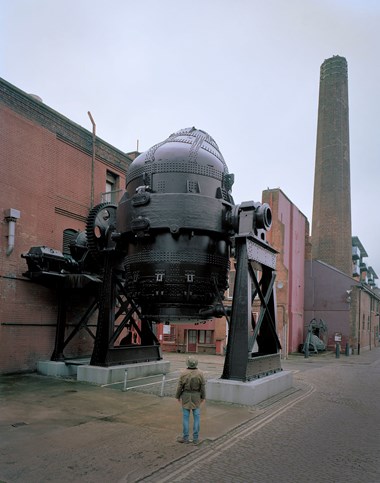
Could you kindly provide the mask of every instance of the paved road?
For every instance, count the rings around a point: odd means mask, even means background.
[[[181,459],[163,470],[139,481],[192,483],[200,481],[211,483],[230,482],[270,483],[279,481],[283,483],[310,482],[380,483],[380,348],[360,356],[336,359],[331,356],[315,356],[308,360],[297,356],[283,364],[284,368],[295,371],[295,384],[299,389],[299,393],[269,404],[268,410],[253,420],[209,445],[197,448],[197,453]],[[265,408],[265,402],[260,407]]]
[[[159,397],[161,381],[124,392],[116,386],[102,388],[89,384],[34,375],[0,377],[0,482],[19,483],[71,482],[86,483],[183,482],[187,483],[240,482],[256,483],[289,482],[380,483],[380,347],[356,356],[335,358],[334,354],[319,355],[306,359],[302,356],[294,356],[283,362],[283,368],[294,372],[294,388],[256,406],[251,407],[208,402],[202,411],[201,435],[205,441],[198,446],[176,444],[181,422],[180,409],[173,395],[179,372],[184,366],[186,356],[182,354],[165,355],[171,362],[171,373],[165,386],[164,397]],[[224,360],[219,356],[199,356],[201,367],[211,379],[221,374]]]

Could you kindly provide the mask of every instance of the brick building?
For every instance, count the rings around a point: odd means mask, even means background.
[[[336,343],[350,347],[352,351],[360,351],[360,347],[368,349],[378,344],[379,322],[379,297],[374,289],[376,273],[363,262],[363,257],[367,255],[358,238],[351,236],[350,158],[349,141],[349,116],[347,63],[345,57],[333,56],[322,63],[320,70],[320,82],[314,188],[311,248],[311,255],[306,257],[305,268],[305,319],[323,319],[328,327],[328,347],[334,348]]]
[[[358,236],[352,236],[352,243],[353,276],[356,282],[349,294],[350,309],[350,328],[349,341],[350,345],[358,351],[362,348],[369,349],[380,344],[380,292],[376,284],[378,277],[373,267],[367,265],[365,259],[368,255]]]
[[[322,319],[326,324],[328,329],[326,342],[329,349],[334,350],[337,341],[343,350],[348,345],[352,353],[360,353],[361,349],[368,350],[379,345],[380,313],[380,295],[376,288],[363,281],[357,280],[329,265],[319,260],[305,260],[305,321],[310,320],[314,318],[318,320]]]
[[[352,237],[352,256],[353,276],[349,276],[336,268],[320,260],[312,260],[308,220],[291,202],[280,189],[264,190],[262,200],[271,206],[273,219],[271,231],[267,235],[268,242],[278,251],[276,267],[276,285],[277,327],[282,347],[282,356],[286,357],[288,353],[296,352],[305,339],[309,323],[312,319],[323,320],[327,326],[327,333],[322,336],[329,350],[334,350],[338,341],[343,351],[348,343],[351,352],[356,353],[379,345],[380,323],[380,294],[375,282],[377,275],[372,267],[368,267],[364,260],[368,255],[358,237]]]
[[[216,354],[223,355],[226,346],[227,328],[226,320],[224,317],[219,319],[214,319],[202,322],[176,325],[176,324],[165,325],[161,324],[157,325],[157,335],[162,347],[163,351],[172,352],[180,352]]]
[[[308,320],[304,321],[304,263],[309,235],[309,223],[305,216],[288,198],[280,189],[270,189],[263,191],[262,200],[270,205],[272,212],[272,228],[267,235],[267,239],[271,246],[278,251],[276,269],[277,328],[282,347],[282,354],[285,358],[288,353],[296,352],[304,339],[304,326]]]
[[[0,78],[0,204],[1,208],[0,239],[0,373],[35,369],[37,360],[50,358],[54,345],[58,298],[57,291],[52,287],[46,287],[32,282],[23,276],[27,268],[25,260],[20,257],[33,246],[46,246],[65,252],[67,248],[67,235],[85,230],[86,219],[92,205],[117,197],[119,189],[124,189],[126,172],[131,160],[129,156],[96,137],[95,148],[93,153],[93,134],[45,105],[39,98],[27,94]],[[86,306],[86,299],[91,295],[85,290],[71,293],[68,325],[75,323]],[[78,354],[88,352],[92,346],[92,339],[86,331],[81,331],[66,351]]]

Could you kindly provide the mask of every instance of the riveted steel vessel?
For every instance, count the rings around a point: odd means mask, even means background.
[[[191,127],[176,132],[137,157],[130,166],[127,176],[126,191],[118,206],[116,223],[117,247],[125,252],[126,289],[140,306],[145,317],[162,322],[181,322],[206,318],[203,314],[222,315],[212,312],[227,290],[234,203],[231,194],[233,179],[215,141],[205,132]]]

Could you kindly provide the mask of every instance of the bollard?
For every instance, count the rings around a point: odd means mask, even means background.
[[[350,344],[346,343],[345,350],[345,355],[348,356],[349,356],[349,345]]]
[[[126,369],[125,371],[124,378],[124,382],[123,391],[126,391],[127,389],[128,372]]]
[[[336,343],[335,351],[336,353],[336,358],[339,358],[340,356],[340,344],[338,343]]]
[[[166,375],[164,374],[162,374],[163,377],[162,378],[161,391],[160,396],[163,397],[164,392],[164,388]]]
[[[304,346],[304,357],[307,358],[309,357],[309,343],[307,342]]]

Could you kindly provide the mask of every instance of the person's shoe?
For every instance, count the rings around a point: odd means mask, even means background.
[[[193,443],[194,445],[198,445],[200,442],[200,440],[198,439],[194,440],[193,439]]]
[[[187,438],[179,437],[178,436],[177,441],[178,443],[182,443],[187,444],[189,443],[189,440]]]

